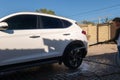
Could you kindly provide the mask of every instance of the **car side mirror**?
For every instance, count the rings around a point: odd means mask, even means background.
[[[8,24],[5,22],[0,22],[0,30],[2,30],[3,31],[8,29]]]

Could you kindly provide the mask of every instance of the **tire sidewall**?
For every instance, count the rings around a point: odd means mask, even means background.
[[[81,58],[78,65],[75,67],[76,66],[73,67],[70,63],[69,59],[69,55],[72,50],[82,46],[78,45],[75,44],[70,46],[65,50],[65,52],[63,56],[63,62],[65,65],[66,66],[70,69],[77,69],[81,64],[83,59],[82,58],[82,53],[80,53]]]

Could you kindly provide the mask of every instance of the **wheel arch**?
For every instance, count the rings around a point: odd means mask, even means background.
[[[63,52],[63,57],[64,55],[65,54],[67,49],[71,46],[76,45],[80,45],[81,47],[85,47],[85,43],[84,45],[83,41],[79,40],[75,40],[75,41],[70,42],[65,48]],[[86,56],[87,52],[87,48],[84,48],[82,49],[83,53],[82,57],[84,58]]]

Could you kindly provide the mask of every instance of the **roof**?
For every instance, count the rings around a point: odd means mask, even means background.
[[[51,17],[56,18],[58,18],[70,21],[75,22],[77,21],[70,19],[67,18],[54,15],[47,14],[43,13],[33,12],[17,12],[19,13],[14,13],[4,17],[0,19],[0,22],[3,20],[13,16],[20,15],[27,15],[25,14],[30,15],[38,15]]]

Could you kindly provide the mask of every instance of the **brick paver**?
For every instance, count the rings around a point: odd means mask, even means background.
[[[62,65],[54,64],[49,64],[41,66],[38,68],[34,68],[27,70],[17,72],[9,74],[2,76],[0,80],[120,80],[120,69],[116,64],[115,60],[115,56],[117,51],[116,46],[112,44],[107,44],[105,45],[100,45],[94,46],[89,48],[89,52],[87,56],[84,60],[81,66],[76,70],[70,70],[66,68],[62,63]]]

